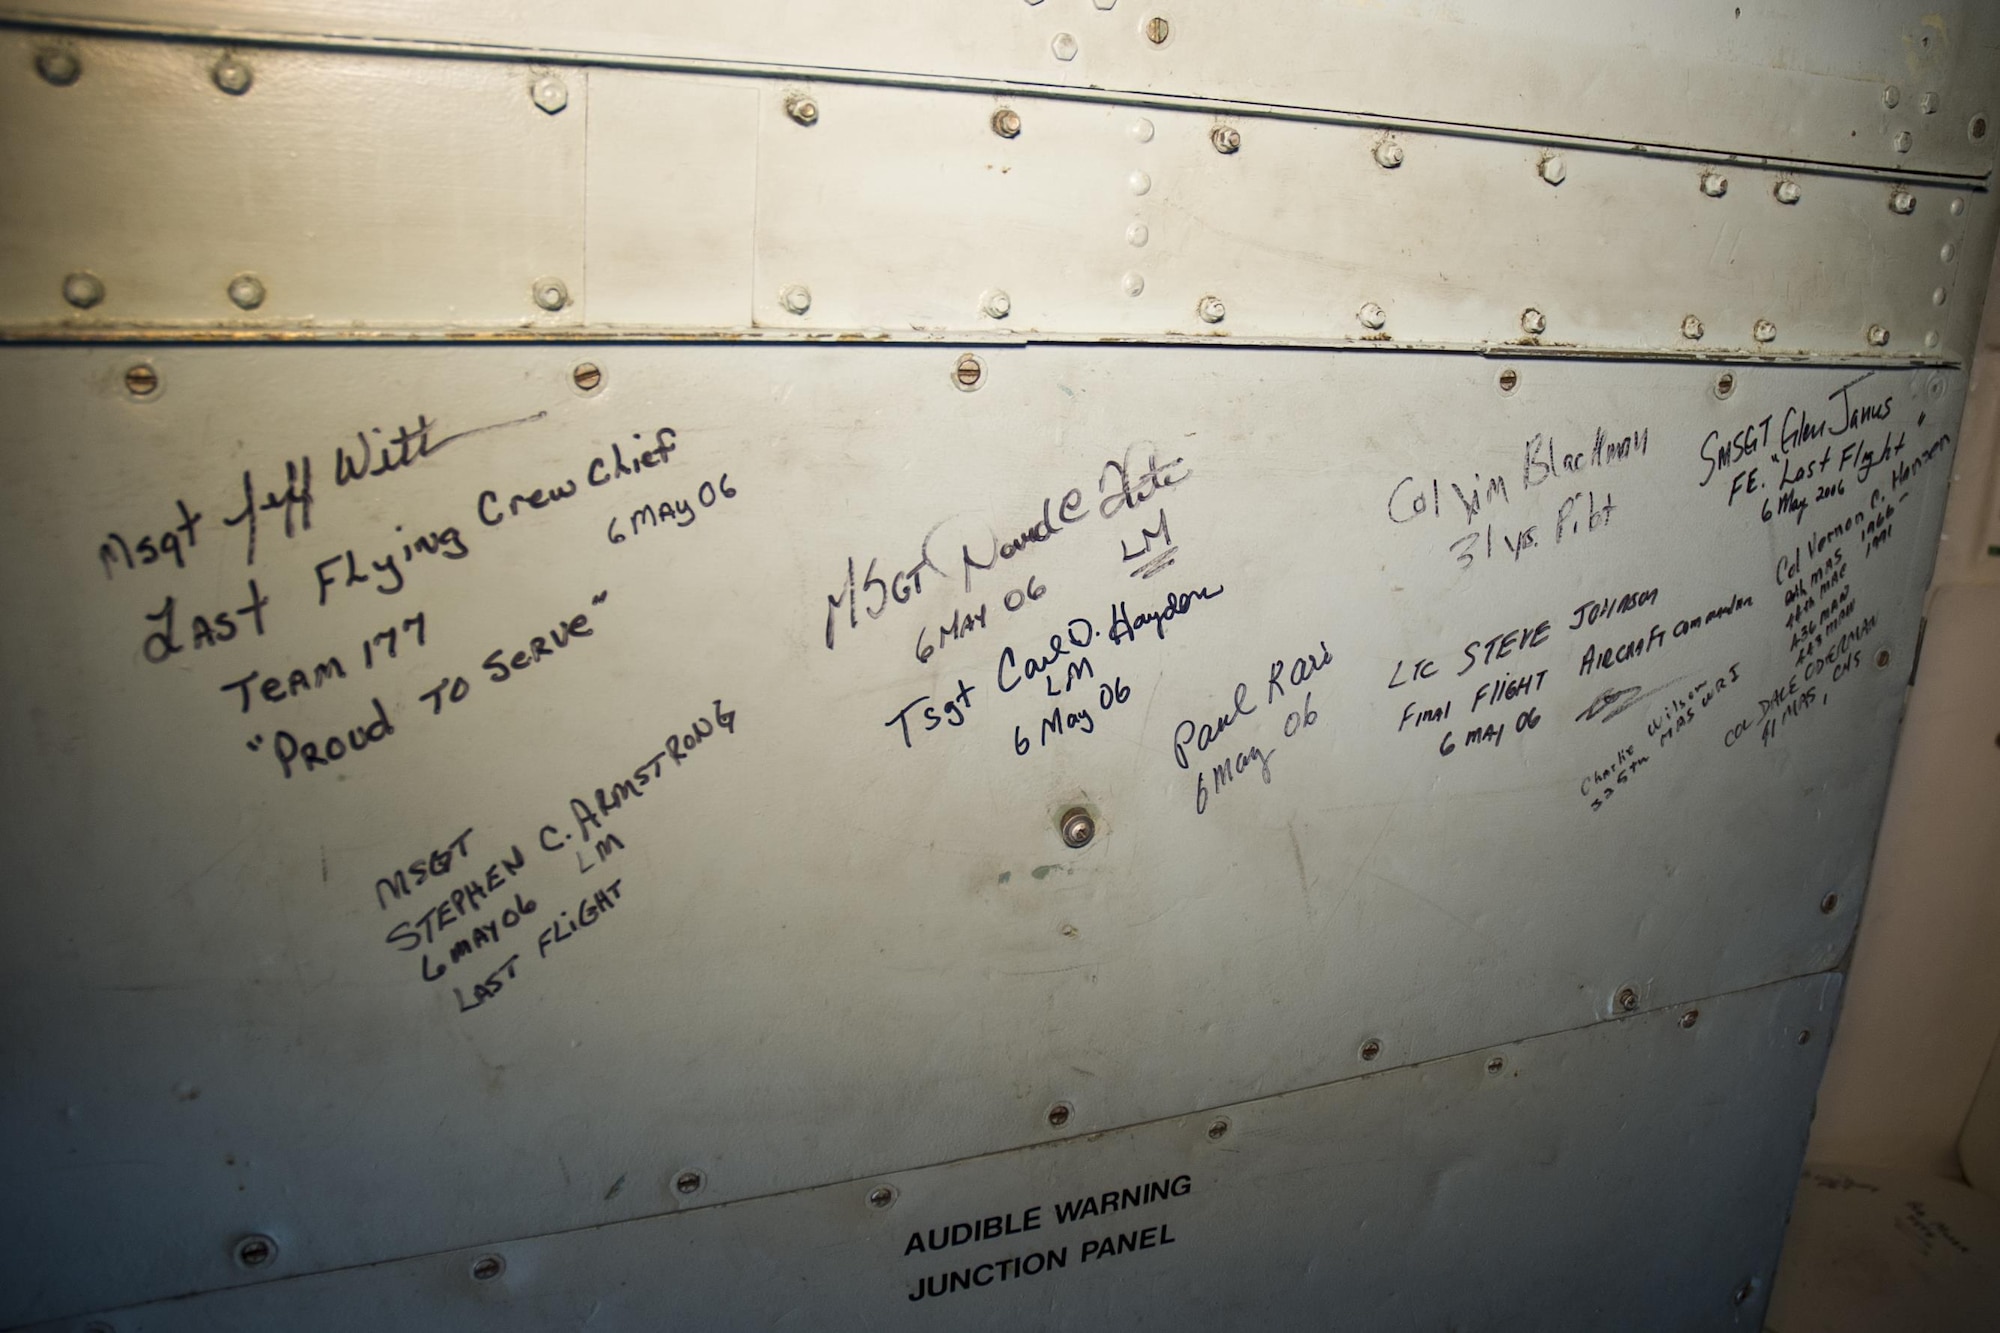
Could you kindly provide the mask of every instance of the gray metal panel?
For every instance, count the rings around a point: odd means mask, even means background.
[[[1692,1027],[1673,1009],[1120,1131],[732,1205],[256,1286],[112,1314],[117,1333],[482,1329],[536,1333],[547,1328],[1198,1329],[1406,1328],[1756,1330],[1776,1256],[1839,982],[1814,977],[1704,1002]],[[1109,1191],[1114,1208],[1064,1220],[1080,1199]],[[474,1280],[474,1264],[492,1254],[505,1265],[496,1277]],[[948,1244],[989,1224],[994,1237]],[[935,1233],[947,1249],[911,1253]],[[887,1187],[893,1202],[871,1207],[870,1194]]]
[[[569,348],[9,348],[0,375],[12,412],[0,441],[0,588],[41,647],[3,660],[6,838],[22,889],[0,901],[11,1196],[0,1243],[21,1271],[0,1321],[234,1284],[229,1238],[268,1230],[295,1274],[677,1209],[676,1175],[703,1172],[699,1203],[725,1202],[1040,1142],[1054,1101],[1093,1132],[1454,1054],[1831,967],[1846,948],[1878,814],[1963,391],[1958,372],[1759,368],[1675,364],[1495,363],[1466,356],[1059,346],[984,350],[980,387],[962,390],[952,348],[594,346],[603,387],[578,393]],[[519,847],[494,901],[403,952],[396,931]],[[424,417],[410,465],[339,485],[336,451],[372,457]],[[455,963],[443,951],[519,893],[538,910]],[[377,883],[471,829],[440,886]],[[371,744],[319,768],[285,747],[374,727]],[[202,513],[197,542],[148,565],[181,500]],[[1072,852],[1055,821],[1073,803],[1096,811],[1098,838]],[[582,614],[592,632],[536,662],[530,645]],[[614,461],[672,441],[664,464],[622,477]],[[248,486],[260,520],[254,564],[239,515]],[[285,494],[312,463],[312,522]],[[614,877],[624,886],[608,910],[580,905]],[[135,360],[160,387],[128,393]]]

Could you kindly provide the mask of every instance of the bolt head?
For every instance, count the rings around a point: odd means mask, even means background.
[[[1901,215],[1908,215],[1914,212],[1916,205],[1915,196],[1908,190],[1899,188],[1893,191],[1890,197],[1889,206],[1892,212]]]
[[[224,55],[211,68],[211,77],[216,87],[225,93],[234,96],[241,96],[249,90],[253,82],[253,73],[249,66],[233,55]]]
[[[1395,139],[1386,139],[1374,145],[1373,156],[1378,165],[1386,169],[1398,168],[1404,161],[1404,149]]]
[[[81,70],[80,60],[72,50],[60,47],[48,47],[38,52],[36,58],[36,68],[41,77],[52,86],[66,87],[75,83],[80,76]]]
[[[1712,170],[1702,172],[1699,182],[1701,191],[1706,197],[1719,198],[1726,194],[1728,187],[1727,177],[1720,173]]]
[[[1798,203],[1801,197],[1801,189],[1797,182],[1790,180],[1781,180],[1774,186],[1773,193],[1775,199],[1780,203],[1786,205],[1792,205]]]
[[[812,298],[809,289],[799,284],[790,284],[781,289],[779,296],[780,305],[787,311],[795,315],[804,315],[811,308]]]
[[[1892,145],[1895,152],[1902,154],[1910,152],[1913,145],[1913,137],[1909,131],[1899,131],[1893,136]]]
[[[1879,324],[1875,324],[1868,327],[1866,331],[1866,339],[1869,344],[1876,347],[1886,346],[1890,339],[1889,331],[1886,327]]]
[[[560,311],[569,304],[570,298],[566,286],[560,279],[552,277],[544,277],[536,280],[532,288],[532,296],[535,304],[545,311],[552,312]]]
[[[1165,43],[1171,34],[1171,28],[1167,18],[1155,16],[1149,19],[1144,26],[1144,35],[1149,42],[1157,46]]]
[[[266,1234],[250,1234],[237,1239],[232,1249],[234,1260],[240,1267],[253,1270],[267,1267],[275,1263],[279,1251],[277,1242]]]
[[[997,320],[1006,318],[1011,313],[1011,298],[1005,290],[994,289],[985,293],[981,302],[981,309],[989,317]]]
[[[878,1209],[887,1209],[895,1200],[895,1192],[891,1187],[884,1185],[873,1188],[866,1197],[870,1207]]]
[[[680,1173],[675,1179],[674,1186],[676,1192],[684,1196],[693,1195],[701,1190],[705,1182],[702,1173],[697,1170],[687,1170]]]
[[[104,299],[105,289],[101,279],[89,271],[79,271],[66,275],[61,291],[66,302],[79,309],[88,309],[98,304]]]
[[[572,373],[572,383],[582,393],[592,393],[602,386],[603,373],[600,367],[594,363],[586,362],[574,366]]]
[[[1520,318],[1520,325],[1524,333],[1530,336],[1538,336],[1544,333],[1547,327],[1546,317],[1539,309],[1531,307],[1524,310]]]
[[[801,94],[795,94],[786,98],[785,109],[790,119],[802,126],[811,126],[817,123],[820,114],[815,99]]]
[[[1093,816],[1081,807],[1074,807],[1064,812],[1059,822],[1061,838],[1066,845],[1073,849],[1080,849],[1086,846],[1093,840],[1096,830]]]
[[[1896,86],[1890,85],[1883,88],[1882,101],[1885,108],[1894,109],[1900,102],[1900,89]]]
[[[1209,324],[1217,324],[1223,321],[1226,316],[1226,305],[1217,297],[1211,295],[1202,297],[1197,306],[1197,314],[1200,320]]]
[[[1076,37],[1067,32],[1058,32],[1051,41],[1051,50],[1056,59],[1065,62],[1072,61],[1078,53],[1079,47]]]
[[[1014,109],[1002,107],[994,112],[990,122],[993,130],[1000,138],[1011,139],[1018,137],[1022,129],[1022,121],[1020,115]]]
[[[141,363],[129,367],[125,373],[123,381],[128,392],[135,397],[143,398],[151,396],[158,391],[160,384],[159,376],[152,366]]]
[[[1225,155],[1233,154],[1239,151],[1241,146],[1241,134],[1234,126],[1218,125],[1211,130],[1210,139],[1216,151]]]
[[[249,311],[261,307],[266,297],[266,291],[263,283],[254,274],[242,273],[232,278],[227,287],[227,294],[232,302],[242,310]]]
[[[1683,338],[1692,341],[1699,341],[1704,335],[1705,331],[1703,323],[1695,314],[1686,315],[1680,325],[1680,333]]]
[[[1538,162],[1538,173],[1545,182],[1552,186],[1560,185],[1566,177],[1566,166],[1562,157],[1558,154],[1550,152],[1543,155]]]
[[[470,1275],[476,1282],[487,1282],[497,1278],[505,1271],[505,1263],[503,1258],[495,1253],[480,1256],[474,1260],[470,1268]]]
[[[1372,330],[1381,330],[1386,325],[1386,311],[1374,302],[1363,303],[1357,312],[1357,318],[1363,327]]]
[[[1940,102],[1938,94],[1933,91],[1927,91],[1920,94],[1919,107],[1922,114],[1928,115],[1935,114],[1939,108]]]
[[[568,101],[567,85],[560,79],[552,75],[545,75],[534,82],[531,89],[531,96],[534,104],[545,113],[553,116],[566,108]]]

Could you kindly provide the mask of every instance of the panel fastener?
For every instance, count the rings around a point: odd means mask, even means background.
[[[1497,1075],[1505,1069],[1505,1061],[1503,1057],[1496,1055],[1489,1058],[1485,1066],[1486,1072],[1491,1075]]]
[[[787,311],[795,315],[803,315],[810,309],[812,301],[811,293],[808,288],[800,284],[790,284],[780,290],[779,299],[781,306]]]
[[[1126,238],[1129,244],[1135,247],[1142,247],[1146,245],[1150,235],[1148,227],[1143,222],[1133,221],[1126,230]]]
[[[253,274],[245,272],[235,275],[227,285],[227,294],[232,303],[244,311],[253,310],[261,306],[266,298],[266,290],[263,283]]]
[[[553,312],[559,311],[569,304],[570,297],[565,284],[559,278],[551,277],[543,277],[535,281],[532,288],[532,294],[535,304],[546,311]]]
[[[1779,204],[1792,205],[1798,203],[1801,197],[1801,189],[1797,182],[1790,180],[1779,180],[1773,188],[1773,196]]]
[[[81,75],[81,63],[76,54],[67,48],[49,47],[38,52],[36,58],[36,69],[45,82],[58,87],[66,87],[75,83]]]
[[[1210,137],[1212,144],[1217,152],[1226,155],[1234,154],[1241,149],[1241,134],[1235,127],[1226,125],[1216,125],[1211,131]]]
[[[995,134],[1005,139],[1014,139],[1020,135],[1022,128],[1022,120],[1017,111],[1004,107],[995,111],[991,119],[991,126]]]
[[[1968,136],[1974,143],[1981,142],[1988,136],[1988,117],[1982,113],[1973,116],[1968,123]]]
[[[1059,821],[1060,834],[1064,844],[1073,849],[1080,849],[1088,845],[1093,839],[1096,831],[1094,817],[1083,807],[1072,807],[1064,812]]]
[[[535,81],[531,88],[531,99],[539,109],[552,116],[564,110],[568,102],[568,94],[565,82],[553,75],[545,75]]]
[[[1223,321],[1226,316],[1226,306],[1219,297],[1208,295],[1201,298],[1197,304],[1196,311],[1199,319],[1208,324],[1217,324]]]
[[[1496,377],[1496,385],[1500,393],[1504,396],[1512,395],[1517,389],[1519,382],[1518,371],[1511,367],[1500,369]]]
[[[1124,274],[1121,279],[1121,288],[1129,296],[1135,298],[1143,294],[1146,284],[1143,276],[1134,270]]]
[[[817,123],[820,114],[815,99],[802,94],[792,94],[785,99],[785,110],[789,118],[799,125],[808,127]]]
[[[63,296],[66,302],[79,309],[88,309],[98,304],[104,299],[105,289],[101,279],[90,271],[78,271],[66,275],[62,287]]]
[[[250,67],[232,54],[225,54],[211,67],[211,76],[216,88],[232,96],[240,96],[247,92],[252,85],[254,77]]]

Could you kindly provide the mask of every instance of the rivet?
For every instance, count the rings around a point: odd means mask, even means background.
[[[674,1182],[675,1191],[684,1196],[689,1196],[699,1192],[705,1184],[705,1177],[699,1170],[689,1169],[679,1173]]]
[[[1064,812],[1059,821],[1059,831],[1063,842],[1072,849],[1080,849],[1088,845],[1093,839],[1096,831],[1094,819],[1090,812],[1081,807],[1072,807]]]
[[[603,380],[603,373],[600,367],[594,363],[586,362],[577,364],[573,369],[571,377],[573,385],[580,391],[586,393],[593,393],[601,387]]]
[[[1212,295],[1206,295],[1198,301],[1196,310],[1199,318],[1205,323],[1217,324],[1223,321],[1226,316],[1226,307],[1221,299]]]
[[[563,309],[569,302],[569,294],[565,285],[558,277],[544,277],[536,280],[531,291],[535,304],[546,311],[554,312]]]
[[[1774,340],[1777,332],[1775,324],[1768,319],[1759,319],[1754,322],[1752,331],[1753,339],[1760,343],[1767,343]]]
[[[1786,205],[1793,205],[1799,202],[1801,195],[1801,189],[1797,182],[1792,180],[1780,180],[1775,185],[1773,189],[1774,198],[1780,203]]]
[[[894,1203],[896,1198],[896,1192],[891,1186],[881,1185],[871,1189],[866,1198],[869,1206],[876,1209],[886,1209]]]
[[[1830,915],[1837,909],[1839,900],[1837,893],[1829,892],[1820,900],[1819,909],[1822,914]]]
[[[1699,1019],[1700,1010],[1691,1008],[1683,1013],[1678,1020],[1679,1026],[1684,1029],[1690,1029],[1696,1025]]]
[[[954,384],[963,391],[970,392],[979,388],[983,382],[985,372],[983,362],[973,353],[965,353],[960,355],[954,364],[952,375]]]
[[[1939,98],[1937,93],[1933,91],[1926,91],[1920,94],[1919,107],[1921,113],[1926,115],[1935,114],[1939,107]]]
[[[1740,1306],[1748,1302],[1755,1290],[1753,1281],[1746,1280],[1738,1286],[1732,1294],[1733,1303]]]
[[[1398,141],[1391,137],[1377,142],[1373,150],[1373,156],[1378,165],[1386,169],[1394,169],[1402,165],[1405,159],[1404,150]]]
[[[1142,196],[1148,193],[1151,187],[1150,175],[1143,171],[1133,171],[1127,178],[1128,187],[1133,194]]]
[[[1007,139],[1016,138],[1021,133],[1022,125],[1021,117],[1013,108],[1002,107],[995,111],[991,119],[991,127],[998,136]]]
[[[1372,1062],[1381,1054],[1382,1044],[1379,1039],[1370,1037],[1362,1042],[1358,1050],[1359,1058],[1365,1062]]]
[[[984,314],[993,319],[1005,319],[1011,311],[1011,300],[1007,292],[996,288],[985,292],[981,301],[981,308]]]
[[[1802,1046],[1810,1043],[1812,1034],[1810,1029],[1801,1029],[1796,1039],[1797,1044]]]
[[[1884,88],[1882,95],[1882,101],[1885,108],[1893,109],[1900,103],[1900,88],[1890,84]]]
[[[1889,341],[1889,330],[1884,326],[1877,323],[1868,327],[1866,331],[1866,339],[1870,345],[1878,347],[1886,346]]]
[[[803,94],[795,93],[787,96],[784,105],[788,117],[801,126],[811,126],[817,123],[819,116],[819,110],[814,99]],[[1015,131],[1018,132],[1018,118]]]
[[[160,381],[157,372],[152,366],[142,363],[133,365],[127,369],[123,378],[124,386],[131,395],[142,398],[150,396],[158,391]]]
[[[1217,1117],[1207,1126],[1206,1135],[1210,1140],[1219,1140],[1227,1135],[1231,1127],[1231,1121],[1226,1117]]]
[[[1126,238],[1129,244],[1135,247],[1142,247],[1146,245],[1149,239],[1149,229],[1143,222],[1133,221],[1126,230]]]
[[[80,76],[81,70],[80,60],[72,50],[60,47],[47,47],[38,52],[36,58],[36,70],[46,82],[54,86],[65,87],[74,84]]]
[[[1165,44],[1171,33],[1170,24],[1166,18],[1155,16],[1148,20],[1143,30],[1147,40],[1156,46]]]
[[[1117,0],[1093,0],[1094,7],[1101,11],[1109,11],[1114,8]]]
[[[253,82],[253,73],[250,67],[232,54],[225,54],[211,67],[211,77],[216,87],[225,93],[234,96],[241,96],[249,90]]]
[[[1503,1071],[1505,1066],[1504,1058],[1497,1055],[1489,1058],[1485,1066],[1487,1074],[1497,1074]]]
[[[1931,298],[1933,304],[1939,306],[1943,305],[1948,298],[1948,293],[1946,288],[1939,286],[1933,290]]]
[[[1380,330],[1386,325],[1386,311],[1374,302],[1363,303],[1357,312],[1357,318],[1364,327],[1371,330]]]
[[[1546,318],[1540,310],[1530,306],[1521,313],[1520,326],[1525,335],[1538,336],[1546,331]]]
[[[1705,330],[1702,322],[1696,315],[1688,314],[1682,321],[1680,327],[1680,333],[1683,338],[1692,341],[1698,341],[1704,336]]]
[[[1639,1003],[1639,995],[1635,988],[1626,985],[1618,990],[1614,998],[1614,1007],[1620,1012],[1629,1013],[1637,1010]]]
[[[1891,194],[1889,204],[1891,211],[1900,215],[1912,214],[1916,206],[1916,198],[1908,189],[1897,188]]]
[[[1955,259],[1955,247],[1948,242],[1941,246],[1939,255],[1941,262],[1950,263]]]
[[[1566,167],[1562,157],[1558,154],[1551,152],[1543,153],[1538,162],[1538,173],[1545,182],[1552,186],[1560,185],[1566,177]]]
[[[1716,376],[1713,385],[1714,396],[1719,399],[1726,399],[1730,397],[1735,387],[1735,379],[1732,371],[1723,371]]]
[[[1935,348],[1938,344],[1938,334],[1934,331],[1927,331],[1923,337],[1923,343],[1926,348]]]
[[[1892,146],[1895,152],[1902,154],[1908,153],[1913,145],[1913,136],[1907,131],[1899,131],[1892,137]]]
[[[1983,141],[1988,132],[1988,119],[1984,113],[1973,116],[1970,120],[1968,126],[1968,134],[1970,139],[1975,142]]]
[[[1060,1129],[1067,1125],[1073,1116],[1073,1108],[1068,1102],[1057,1102],[1049,1108],[1046,1114],[1047,1123],[1053,1128]]]
[[[470,1275],[475,1282],[486,1282],[498,1278],[505,1271],[505,1262],[502,1256],[495,1254],[486,1254],[475,1258],[470,1267]]]
[[[1963,199],[1954,197],[1949,204],[1949,212],[1954,217],[1963,215],[1965,205]],[[1913,199],[1910,207],[1915,207]]]
[[[1218,125],[1212,128],[1210,136],[1211,142],[1217,152],[1226,155],[1234,154],[1241,149],[1241,134],[1234,126]]]
[[[1699,179],[1700,190],[1706,197],[1719,198],[1726,194],[1728,187],[1727,178],[1719,172],[1708,170],[1702,172]]]
[[[803,315],[810,309],[812,300],[810,290],[801,284],[790,284],[780,290],[779,299],[781,306],[787,311],[795,315]]]
[[[253,274],[245,272],[235,275],[227,285],[227,295],[234,304],[244,311],[254,310],[262,305],[266,297],[265,285]]]
[[[1884,647],[1877,652],[1874,661],[1878,669],[1886,668],[1892,660],[1892,652],[1888,647]]]
[[[565,83],[553,75],[545,75],[535,81],[531,88],[531,97],[537,108],[550,115],[559,113],[567,106],[568,94]]]
[[[1078,42],[1072,34],[1065,32],[1056,33],[1051,44],[1051,51],[1058,60],[1066,62],[1073,60],[1078,52]]]
[[[277,1242],[266,1234],[251,1234],[239,1238],[232,1248],[233,1258],[240,1267],[251,1270],[268,1267],[277,1260],[279,1249]]]
[[[1496,377],[1496,384],[1499,392],[1503,395],[1511,395],[1516,391],[1519,381],[1518,371],[1511,367],[1500,369]]]
[[[66,302],[79,309],[88,309],[98,304],[104,299],[105,289],[101,279],[89,271],[76,271],[65,276],[62,286],[62,293]]]
[[[1129,132],[1134,140],[1141,143],[1150,142],[1154,136],[1154,127],[1151,121],[1145,118],[1139,118],[1132,123]]]
[[[1146,283],[1142,275],[1134,271],[1129,271],[1121,277],[1121,288],[1128,296],[1136,298],[1144,292]]]
[[[1066,938],[1074,939],[1078,937],[1079,933],[1079,928],[1072,923],[1064,923],[1059,929],[1059,933]]]

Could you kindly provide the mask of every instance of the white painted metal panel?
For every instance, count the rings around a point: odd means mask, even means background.
[[[13,1322],[233,1284],[230,1237],[268,1231],[291,1275],[763,1195],[1170,1117],[1829,969],[1847,947],[1913,650],[1963,385],[1956,371],[1738,367],[1617,364],[1212,348],[989,347],[968,393],[953,349],[914,347],[10,348],[0,578],[35,647],[4,659],[7,836],[21,887],[1,904],[11,1193],[0,1241],[23,1273],[0,1317]],[[1096,840],[1068,850],[1055,822],[1073,804],[1095,812]],[[603,371],[594,394],[571,385],[579,353]],[[159,387],[127,391],[137,361]]]

